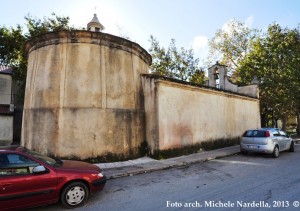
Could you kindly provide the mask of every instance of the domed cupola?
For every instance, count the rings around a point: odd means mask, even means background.
[[[92,20],[87,24],[87,30],[89,31],[100,32],[104,30],[105,29],[104,27],[99,21],[96,14],[94,14],[94,16]]]

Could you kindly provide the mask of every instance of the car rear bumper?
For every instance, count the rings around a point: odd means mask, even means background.
[[[252,152],[263,153],[272,154],[274,149],[274,147],[269,145],[265,145],[249,144],[245,144],[241,143],[240,146],[240,150],[243,152]]]

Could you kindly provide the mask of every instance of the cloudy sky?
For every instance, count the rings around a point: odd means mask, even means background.
[[[86,27],[86,25],[92,18],[95,12],[105,28],[104,32],[116,35],[126,35],[133,41],[138,43],[148,51],[150,44],[149,39],[151,34],[159,41],[161,46],[168,46],[173,37],[176,41],[177,48],[183,47],[188,49],[192,47],[195,51],[197,57],[204,59],[208,52],[207,42],[214,36],[216,30],[226,27],[226,23],[232,19],[235,19],[246,23],[251,27],[265,30],[269,24],[276,22],[283,26],[294,28],[300,23],[300,0],[44,0],[40,1],[36,0],[0,0],[1,4],[0,23],[1,26],[14,27],[18,24],[24,25],[24,16],[30,14],[34,17],[39,18],[48,17],[53,12],[61,16],[69,16],[71,25],[77,27]]]

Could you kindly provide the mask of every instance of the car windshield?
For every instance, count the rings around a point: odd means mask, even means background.
[[[266,131],[260,130],[249,130],[245,132],[243,136],[244,137],[266,137]]]
[[[27,149],[26,148],[25,152],[30,155],[43,162],[49,164],[49,165],[54,166],[59,162],[61,161],[59,161],[54,159],[40,154],[34,151]]]

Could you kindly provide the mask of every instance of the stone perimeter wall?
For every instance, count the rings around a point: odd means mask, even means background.
[[[137,44],[127,40],[107,34],[87,31],[61,31],[37,36],[25,45],[29,55],[27,79],[23,119],[21,144],[45,154],[66,158],[86,159],[113,155],[123,158],[135,157],[139,155],[139,147],[147,141],[151,154],[158,150],[165,150],[184,147],[206,142],[238,138],[245,129],[260,127],[259,103],[258,99],[208,88],[197,87],[147,76],[152,57]],[[252,96],[257,96],[255,91]]]
[[[203,88],[162,80],[145,75],[142,75],[142,81],[145,99],[146,127],[146,139],[153,154],[158,150],[165,150],[195,145],[204,142],[219,140],[234,139],[240,137],[245,130],[251,128],[260,128],[259,99],[243,96],[207,88]]]
[[[151,63],[151,56],[136,43],[108,34],[85,31],[59,31],[61,32],[48,33],[37,37],[26,44],[26,48],[29,53],[27,80],[24,107],[21,144],[45,154],[63,157],[75,157],[82,159],[108,155],[121,155],[127,157],[138,154],[138,148],[145,137],[144,124],[144,108],[140,75],[147,72]]]

